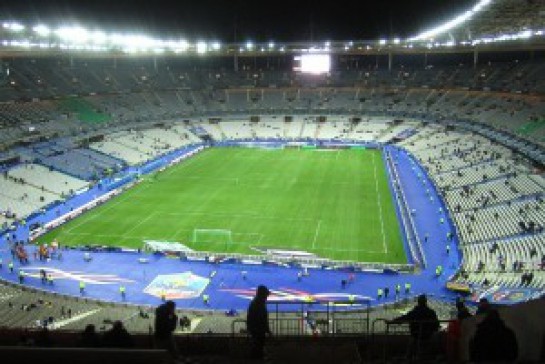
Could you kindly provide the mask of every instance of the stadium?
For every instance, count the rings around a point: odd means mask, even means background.
[[[462,296],[472,314],[482,298],[488,300],[517,335],[519,360],[540,361],[544,358],[542,312],[545,282],[545,4],[538,0],[479,0],[444,23],[412,37],[358,41],[243,42],[189,41],[63,25],[6,20],[0,27],[0,247],[0,341],[6,354],[34,359],[40,352],[13,350],[17,337],[42,333],[45,327],[62,346],[69,346],[89,323],[106,330],[119,319],[139,344],[125,357],[134,362],[169,362],[164,353],[148,349],[156,307],[172,299],[180,316],[189,317],[189,327],[175,331],[183,351],[207,362],[244,361],[246,311],[258,285],[267,285],[269,317],[275,340],[266,351],[270,362],[312,361],[381,362],[402,358],[410,339],[408,328],[388,321],[408,311],[422,293],[439,316],[444,336],[456,312],[454,305]],[[462,331],[456,350],[440,348],[430,361],[468,361],[468,343],[479,321],[472,317]],[[102,351],[72,352],[50,354],[60,359],[73,355],[104,361]],[[298,344],[302,353],[285,355]]]

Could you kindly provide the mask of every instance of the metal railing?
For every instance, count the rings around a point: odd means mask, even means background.
[[[373,321],[371,332],[371,345],[375,351],[375,355],[379,354],[383,361],[390,359],[396,356],[400,356],[406,359],[421,359],[425,356],[436,357],[437,353],[444,350],[443,342],[440,338],[440,334],[446,331],[449,325],[454,320],[436,320],[401,321],[389,320],[380,318]],[[397,341],[392,338],[398,336],[402,341]],[[397,352],[390,350],[391,347],[397,347]]]
[[[369,334],[371,325],[370,318],[370,300],[354,300],[352,301],[321,301],[301,302],[285,301],[269,302],[269,327],[274,336],[309,336],[314,335],[327,336],[360,335]],[[237,319],[232,322],[231,331],[232,336],[247,334],[246,327],[246,319]]]

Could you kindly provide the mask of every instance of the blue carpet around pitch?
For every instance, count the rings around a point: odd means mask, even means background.
[[[416,227],[423,241],[424,234],[429,234],[429,240],[423,246],[428,264],[427,268],[416,274],[402,274],[356,273],[354,281],[345,288],[341,288],[341,281],[348,278],[348,272],[320,269],[309,269],[310,275],[298,281],[297,274],[301,269],[272,266],[229,264],[218,264],[183,261],[173,258],[135,253],[91,253],[92,261],[84,263],[83,252],[75,250],[63,251],[63,259],[41,262],[33,259],[23,267],[24,272],[36,274],[25,278],[24,285],[79,297],[79,280],[87,280],[84,297],[108,301],[123,302],[119,292],[120,283],[126,287],[126,297],[124,302],[141,305],[159,305],[161,298],[144,292],[145,288],[159,276],[189,272],[208,281],[189,298],[175,300],[179,308],[225,310],[232,309],[245,309],[256,287],[261,284],[267,285],[273,292],[272,299],[287,300],[301,302],[311,298],[319,300],[346,300],[351,293],[359,299],[369,299],[372,305],[394,301],[394,285],[408,283],[412,285],[411,296],[421,293],[450,299],[456,296],[444,288],[447,280],[457,269],[461,258],[456,240],[450,243],[451,251],[448,256],[445,249],[447,233],[453,229],[449,217],[439,214],[440,207],[446,210],[424,172],[404,151],[389,147],[401,178],[403,189],[410,206],[416,210],[414,217]],[[6,267],[10,257],[3,236],[1,240],[3,265],[0,272],[1,279],[18,283],[19,264],[15,263],[15,272],[10,274]],[[57,275],[53,286],[43,285],[37,275],[41,267]],[[377,289],[389,287],[391,295],[386,299],[377,299]],[[439,264],[445,268],[439,279],[435,275],[435,268]],[[208,295],[210,299],[208,306],[203,302],[202,294]],[[139,263],[139,258],[149,258],[148,264]],[[426,195],[426,188],[430,189],[433,201]],[[445,225],[438,222],[441,216],[446,218]],[[247,272],[244,280],[242,271]]]

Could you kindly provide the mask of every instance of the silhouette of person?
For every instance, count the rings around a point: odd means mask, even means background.
[[[103,337],[103,346],[111,348],[129,348],[133,346],[133,340],[131,336],[124,327],[122,321],[115,321],[112,328],[105,333]]]
[[[155,312],[155,330],[154,334],[155,344],[156,347],[168,350],[175,359],[178,355],[176,344],[173,334],[178,322],[178,318],[175,312],[176,305],[175,302],[169,300],[157,308]]]
[[[88,324],[85,328],[78,342],[77,346],[80,347],[92,348],[96,348],[100,346],[100,338],[95,329],[95,325],[91,324]]]
[[[256,295],[249,305],[247,316],[247,330],[250,335],[252,343],[252,357],[255,359],[262,359],[266,336],[272,334],[269,327],[268,314],[266,304],[267,299],[270,293],[269,289],[263,285],[257,286]]]
[[[512,329],[508,328],[499,315],[498,310],[490,309],[485,318],[478,326],[475,334],[470,344],[470,351],[471,361],[476,362],[511,362],[515,361],[518,355],[518,345],[516,337]]]
[[[429,341],[435,332],[437,332],[440,326],[436,312],[427,305],[427,298],[424,294],[417,297],[417,305],[411,310],[402,316],[395,318],[392,322],[397,323],[401,323],[405,322],[409,323],[409,329],[413,340],[409,346],[407,355],[408,357],[419,356],[421,350],[424,346],[423,343]]]

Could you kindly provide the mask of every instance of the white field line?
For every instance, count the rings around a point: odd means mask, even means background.
[[[153,210],[152,212],[137,223],[122,234],[124,235],[128,235],[128,233],[133,231],[140,226],[152,218],[155,214],[155,213]]]
[[[173,234],[166,239],[167,241],[171,241],[173,239],[180,233],[186,231],[191,232],[194,230],[187,229],[184,227],[177,229]]]
[[[151,184],[147,184],[143,185],[139,184],[132,187],[128,190],[123,192],[117,196],[118,200],[114,202],[112,201],[106,201],[109,205],[102,211],[87,216],[91,217],[80,216],[81,222],[64,231],[65,234],[72,235],[90,235],[106,237],[126,237],[130,238],[132,237],[125,234],[121,235],[115,234],[111,235],[105,234],[95,234],[77,233],[73,233],[72,231],[84,225],[90,221],[94,220],[108,211],[109,211],[121,203],[130,198],[135,198],[134,194],[138,194],[147,189],[151,187]],[[196,158],[191,158],[191,159],[175,166],[173,166],[167,171],[162,173],[163,176],[167,176],[171,174],[176,170],[180,168],[186,167],[190,164],[195,162]],[[134,188],[139,187],[141,188],[136,192],[134,192]],[[132,192],[132,195],[127,194],[127,192]],[[91,210],[93,210],[99,207],[97,206]],[[141,221],[138,225],[144,222],[145,221]],[[133,230],[136,226],[130,229]],[[176,233],[183,231],[183,230],[178,231]],[[151,216],[148,216],[149,219]]]
[[[111,210],[118,205],[126,200],[136,197],[127,193],[130,192],[136,194],[140,193],[144,190],[146,190],[151,186],[138,184],[130,188],[113,197],[113,199],[118,199],[115,201],[108,200],[101,204],[90,209],[88,212],[94,211],[94,214],[84,215],[78,216],[74,219],[83,219],[79,223],[66,230],[66,232],[72,232],[72,231],[104,214],[106,212]],[[93,210],[97,209],[102,206],[102,204],[108,204],[103,211],[97,212]],[[141,189],[135,192],[135,188],[139,188]]]
[[[382,239],[383,248],[385,253],[388,253],[388,250],[386,242],[384,224],[382,207],[381,200],[381,196],[379,191],[376,166],[375,158],[375,154],[373,152],[372,156],[372,160],[374,171],[375,186],[377,198],[377,203],[379,211],[380,223],[381,227]]]
[[[125,191],[120,194],[114,197],[115,199],[117,196],[118,200],[116,201],[107,201],[103,203],[110,204],[101,211],[99,212],[94,211],[94,214],[87,215],[87,219],[85,215],[81,216],[82,220],[77,224],[66,230],[66,232],[71,232],[76,229],[90,221],[94,220],[106,212],[109,211],[127,199],[128,199],[125,193],[129,191]],[[101,205],[95,207],[88,211],[89,212],[101,207],[102,203]]]
[[[319,234],[322,221],[321,219],[320,219],[317,224],[315,231],[315,232],[312,244],[312,249],[315,249],[315,245]]]
[[[184,168],[193,163],[197,158],[194,157],[200,156],[202,152],[200,152],[191,157],[190,159],[171,167],[167,171],[161,172],[161,177],[168,176],[170,176],[175,171],[179,169]],[[173,168],[173,167],[177,167],[178,168]]]

